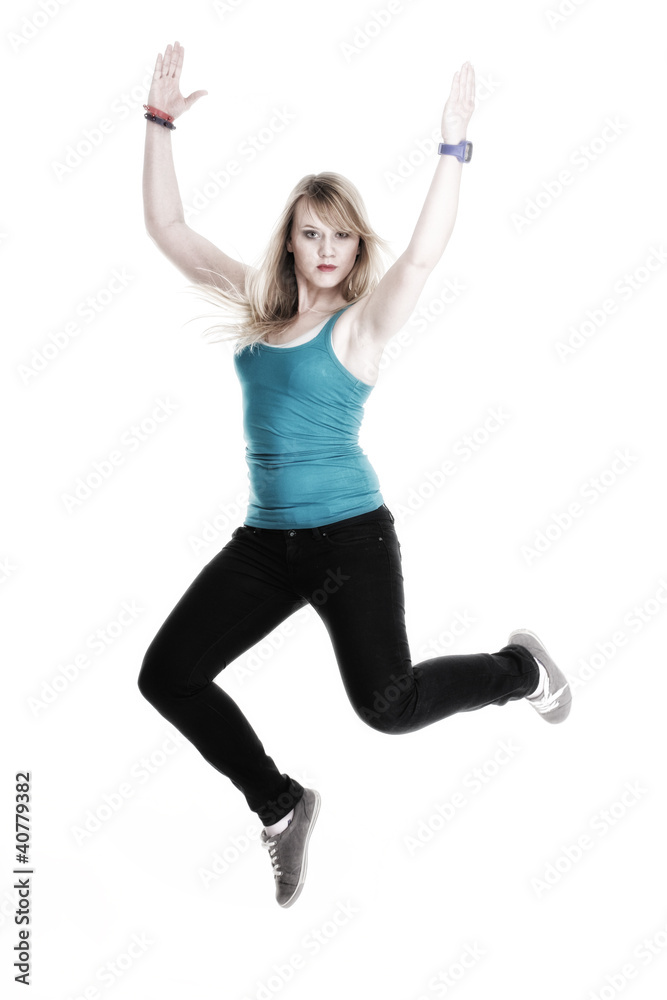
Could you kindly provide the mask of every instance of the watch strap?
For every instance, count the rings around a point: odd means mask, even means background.
[[[445,154],[454,155],[461,162],[469,162],[472,156],[473,146],[472,142],[464,140],[455,145],[441,142],[438,147],[438,154]]]

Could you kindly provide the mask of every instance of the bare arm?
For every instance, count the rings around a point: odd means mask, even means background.
[[[429,275],[442,256],[452,233],[456,219],[462,170],[462,162],[450,155],[439,156],[431,185],[408,247],[387,272],[374,290],[367,298],[357,320],[357,336],[370,340],[381,347],[402,328],[412,312]],[[475,88],[474,70],[468,62],[455,75],[442,118],[443,142],[455,145],[466,138],[466,129],[474,108]]]
[[[227,255],[185,223],[183,207],[175,172],[172,145],[172,130],[147,119],[144,154],[143,186],[144,219],[147,232],[154,243],[177,268],[194,284],[211,283],[224,288],[229,286],[216,275],[220,274],[240,290],[244,288],[247,266]],[[207,91],[196,91],[186,98],[181,95],[179,85],[184,49],[177,41],[174,46],[168,45],[164,57],[158,53],[152,84],[147,103],[177,118],[192,106]]]

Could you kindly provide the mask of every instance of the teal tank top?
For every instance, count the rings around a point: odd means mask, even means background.
[[[372,511],[384,503],[378,478],[358,440],[364,405],[374,387],[354,377],[335,356],[331,340],[334,322],[349,305],[335,313],[313,339],[293,347],[277,347],[260,342],[234,355],[234,366],[242,388],[244,433],[249,483],[249,500],[245,523],[251,526],[270,528],[303,528],[314,527]]]

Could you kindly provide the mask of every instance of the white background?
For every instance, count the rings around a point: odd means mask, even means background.
[[[347,997],[578,1000],[657,997],[667,977],[664,740],[667,553],[665,546],[665,357],[664,42],[653,2],[600,1],[551,3],[402,1],[382,28],[374,17],[387,3],[239,0],[233,3],[45,1],[49,16],[33,1],[3,5],[2,295],[3,515],[2,523],[3,741],[0,907],[2,981],[14,976],[14,774],[32,771],[32,998],[137,1000]],[[228,346],[203,341],[207,310],[144,232],[141,193],[145,101],[156,54],[177,38],[185,47],[182,91],[208,90],[172,134],[180,191],[187,205],[279,108],[295,117],[224,189],[214,187],[190,225],[232,255],[250,262],[260,254],[295,182],[306,173],[335,169],[359,186],[375,229],[402,252],[416,223],[437,159],[416,151],[438,126],[453,74],[467,58],[476,66],[478,97],[455,231],[419,302],[427,321],[389,344],[381,377],[367,404],[362,437],[402,543],[408,631],[413,657],[498,650],[519,625],[534,629],[575,684],[572,714],[562,727],[547,726],[524,701],[463,714],[399,739],[366,728],[347,702],[326,632],[312,610],[225,670],[217,680],[239,702],[279,766],[323,795],[303,895],[289,911],[276,906],[270,862],[259,846],[257,819],[236,790],[142,698],[135,681],[148,643],[190,582],[245,518],[246,481],[239,392]],[[124,463],[69,511],[64,498],[118,447]],[[134,451],[120,443],[165,399],[174,411]],[[429,474],[455,459],[457,474],[429,491]],[[466,433],[483,442],[469,461],[456,457]],[[495,433],[481,431],[491,407],[508,415]],[[587,321],[576,348],[563,358],[556,349]],[[106,302],[113,271],[125,273],[126,286]],[[389,183],[402,158],[414,164],[400,184]],[[79,333],[54,349],[54,338],[75,321]],[[449,629],[457,615],[475,620],[456,638]],[[100,310],[89,323],[79,310],[90,295]],[[111,639],[100,653],[90,645],[98,628]],[[446,283],[465,290],[443,308]],[[131,624],[117,625],[124,604],[135,609]],[[463,801],[446,822],[436,807]],[[218,856],[228,867],[204,883]],[[563,513],[575,502],[581,515],[568,524]]]

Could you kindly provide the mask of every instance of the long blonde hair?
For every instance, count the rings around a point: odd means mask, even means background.
[[[264,340],[267,334],[284,330],[298,312],[298,293],[293,256],[285,247],[291,232],[297,204],[303,197],[326,224],[360,237],[359,252],[345,288],[341,289],[344,299],[350,303],[371,292],[379,282],[385,270],[384,254],[390,259],[395,259],[388,243],[376,234],[370,225],[360,193],[348,179],[333,171],[303,176],[290,194],[284,209],[274,228],[267,247],[257,268],[247,268],[244,289],[240,290],[226,277],[218,275],[230,287],[225,289],[209,282],[186,286],[189,290],[222,309],[222,316],[216,313],[217,322],[203,331],[203,336],[210,342],[233,340],[235,354]]]

